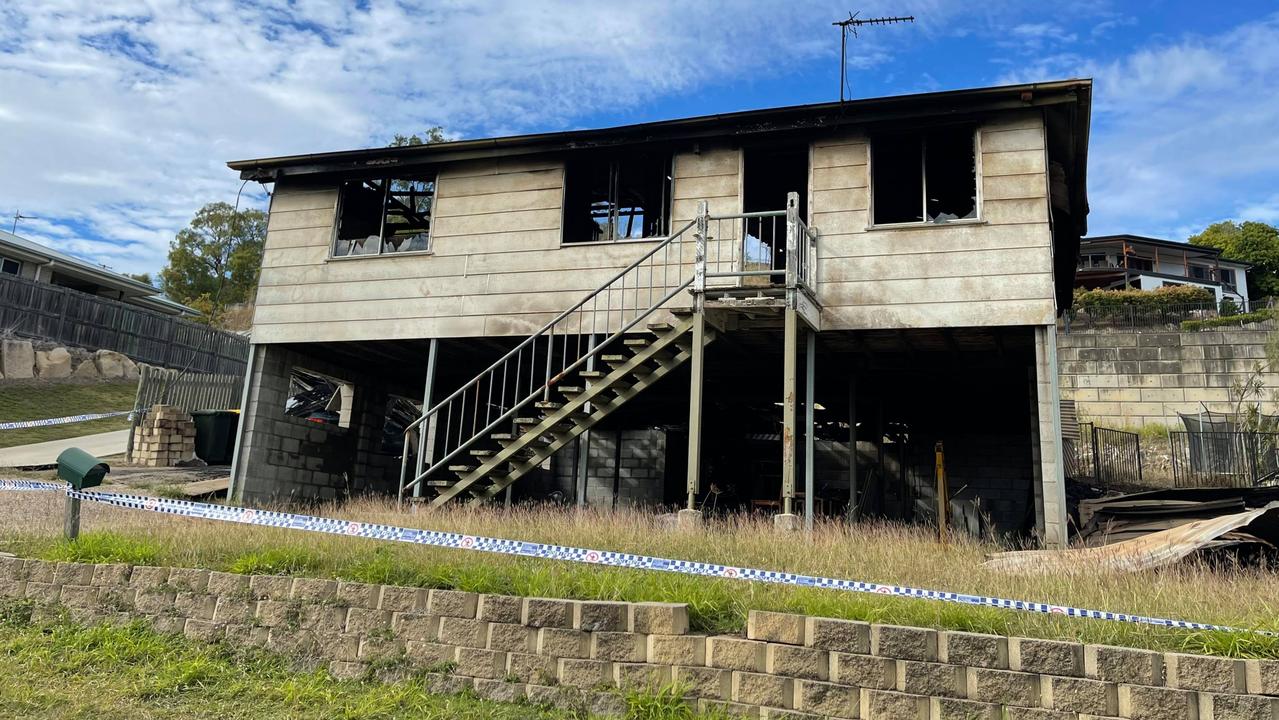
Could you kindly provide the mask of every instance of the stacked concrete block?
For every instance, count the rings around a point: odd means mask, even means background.
[[[86,624],[142,619],[160,631],[182,634],[192,640],[258,647],[291,656],[307,667],[325,666],[340,679],[390,681],[424,674],[430,690],[446,694],[466,691],[494,701],[555,704],[583,716],[623,716],[623,692],[679,686],[699,709],[752,718],[843,718],[865,720],[1146,720],[1274,720],[1279,717],[1279,661],[1250,661],[1065,642],[946,631],[766,612],[751,612],[745,637],[690,634],[687,605],[663,603],[616,603],[516,597],[276,576],[247,577],[201,570],[59,563],[0,557],[0,597],[33,602],[41,618],[65,613]]]
[[[190,415],[178,407],[167,405],[156,405],[146,412],[142,420],[134,431],[133,446],[130,461],[135,464],[153,467],[169,467],[193,460],[195,456],[195,425]]]

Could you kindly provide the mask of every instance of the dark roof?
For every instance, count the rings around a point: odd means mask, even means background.
[[[356,171],[389,166],[400,167],[451,161],[606,146],[772,133],[946,115],[960,116],[985,111],[1066,105],[1076,108],[1066,127],[1079,134],[1075,144],[1081,180],[1085,163],[1091,99],[1091,79],[1067,80],[905,95],[734,112],[613,127],[455,141],[403,147],[389,147],[232,161],[227,166],[241,172],[241,178],[269,182],[282,176]]]

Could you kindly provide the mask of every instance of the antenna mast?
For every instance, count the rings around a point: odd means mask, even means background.
[[[15,211],[11,234],[16,234],[16,229],[19,221],[23,219],[40,219],[34,216],[24,215],[19,211]]]
[[[832,25],[841,27],[841,56],[840,79],[840,102],[845,102],[845,92],[847,85],[847,62],[846,57],[847,39],[850,31],[854,38],[858,38],[858,28],[862,26],[887,25],[901,23],[914,23],[914,16],[868,18],[864,19],[858,18],[860,11],[856,13],[850,13],[847,20],[833,22]],[[851,95],[851,88],[848,93]]]

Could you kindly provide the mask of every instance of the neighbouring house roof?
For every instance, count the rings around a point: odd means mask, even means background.
[[[270,183],[286,176],[385,173],[390,169],[422,169],[445,162],[667,142],[770,136],[784,137],[827,128],[880,123],[898,125],[944,117],[958,120],[992,111],[1043,108],[1049,128],[1049,153],[1064,164],[1069,182],[1071,217],[1079,235],[1086,232],[1086,171],[1092,83],[1087,79],[1068,80],[884,97],[733,112],[613,127],[445,142],[405,147],[389,147],[264,158],[229,162],[227,166],[241,173],[241,178]]]
[[[170,314],[200,315],[198,311],[164,296],[159,289],[151,285],[6,231],[0,230],[0,254],[18,260],[43,266],[49,272],[53,272],[119,292],[128,301]]]
[[[1133,245],[1144,245],[1170,249],[1179,252],[1186,252],[1206,257],[1210,257],[1220,264],[1245,269],[1253,267],[1248,263],[1221,258],[1222,251],[1218,248],[1194,245],[1184,242],[1166,240],[1131,234],[1115,234],[1085,238],[1081,240],[1081,252],[1087,252],[1090,248],[1107,246],[1122,243]]]

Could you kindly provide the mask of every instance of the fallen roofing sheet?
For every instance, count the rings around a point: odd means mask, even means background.
[[[1071,573],[1104,571],[1131,572],[1151,569],[1173,564],[1199,551],[1247,545],[1258,545],[1272,550],[1279,547],[1279,502],[1272,502],[1263,507],[1207,519],[1193,520],[1174,527],[1108,545],[1059,550],[1020,551],[993,554],[983,565],[996,570],[1023,573]]]

